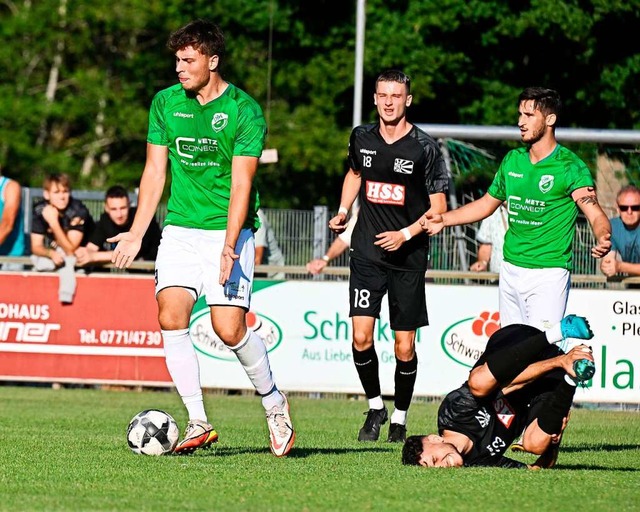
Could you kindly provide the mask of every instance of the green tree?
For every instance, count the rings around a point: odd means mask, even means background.
[[[219,23],[228,37],[226,78],[253,95],[262,105],[269,124],[268,147],[278,149],[279,163],[260,166],[258,181],[264,203],[270,207],[310,208],[314,203],[336,206],[346,165],[346,150],[352,119],[356,2],[280,0],[228,0],[183,2],[176,0],[121,0],[117,5],[103,0],[76,2],[65,0],[5,0],[0,3],[0,64],[4,71],[0,76],[0,162],[5,172],[27,185],[39,186],[45,173],[54,171],[71,173],[77,188],[101,188],[116,181],[131,188],[137,186],[144,162],[148,107],[155,92],[176,82],[173,59],[164,46],[168,35],[180,25],[203,14]],[[640,127],[640,47],[633,36],[620,45],[618,34],[636,34],[640,26],[640,0],[369,0],[366,5],[365,76],[362,110],[365,123],[376,119],[372,99],[374,78],[382,68],[399,67],[412,76],[414,100],[408,118],[417,123],[515,125],[517,93],[527,85],[543,85],[559,89],[566,104],[561,126],[631,129]]]

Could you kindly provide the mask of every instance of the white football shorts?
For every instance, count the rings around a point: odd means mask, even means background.
[[[533,326],[541,330],[546,330],[562,320],[566,311],[570,286],[570,272],[562,268],[552,268],[530,269],[503,262],[500,269],[499,292],[499,303],[501,327],[513,324],[524,324]]]
[[[249,310],[255,263],[255,248],[253,232],[249,229],[241,229],[235,250],[240,257],[235,261],[230,278],[225,285],[219,285],[220,260],[226,232],[222,230],[208,230],[167,225],[163,230],[155,266],[156,295],[162,290],[169,287],[181,287],[189,290],[196,301],[201,295],[206,295],[206,301],[208,306],[231,305]]]

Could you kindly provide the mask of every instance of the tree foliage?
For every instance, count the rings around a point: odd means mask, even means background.
[[[225,1],[132,0],[79,2],[71,0],[5,0],[0,3],[0,31],[4,43],[0,51],[0,161],[5,173],[30,186],[39,186],[45,173],[56,171],[72,174],[76,188],[102,188],[116,182],[132,188],[137,186],[144,161],[148,108],[155,91],[175,83],[173,59],[164,46],[170,32],[203,13],[220,24],[227,36],[226,78],[254,96],[263,106],[269,125],[268,146],[278,150],[280,162],[261,166],[258,179],[264,203],[270,207],[310,208],[313,204],[336,204],[346,164],[345,158],[353,108],[356,0],[350,2],[281,0]],[[399,67],[412,76],[414,101],[409,118],[416,122],[513,125],[516,120],[516,98],[522,87],[539,84],[560,90],[566,106],[561,126],[629,129],[640,128],[640,42],[633,36],[640,27],[640,0],[368,0],[366,10],[363,122],[375,120],[372,97],[374,79],[382,68]],[[621,45],[620,34],[630,34]]]

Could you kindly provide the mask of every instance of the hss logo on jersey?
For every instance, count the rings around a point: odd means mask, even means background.
[[[507,401],[504,397],[501,397],[496,399],[493,403],[494,409],[497,415],[499,421],[507,428],[509,428],[515,416],[515,412]]]
[[[405,188],[403,185],[386,183],[371,181],[366,181],[366,196],[369,202],[379,204],[387,204],[403,206],[405,203]]]

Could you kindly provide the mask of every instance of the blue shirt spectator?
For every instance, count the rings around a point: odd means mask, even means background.
[[[1,175],[0,176],[0,256],[23,256],[25,252],[24,216],[21,201],[21,188],[18,182]],[[23,265],[12,263],[0,264],[0,269],[5,270],[22,270]]]

